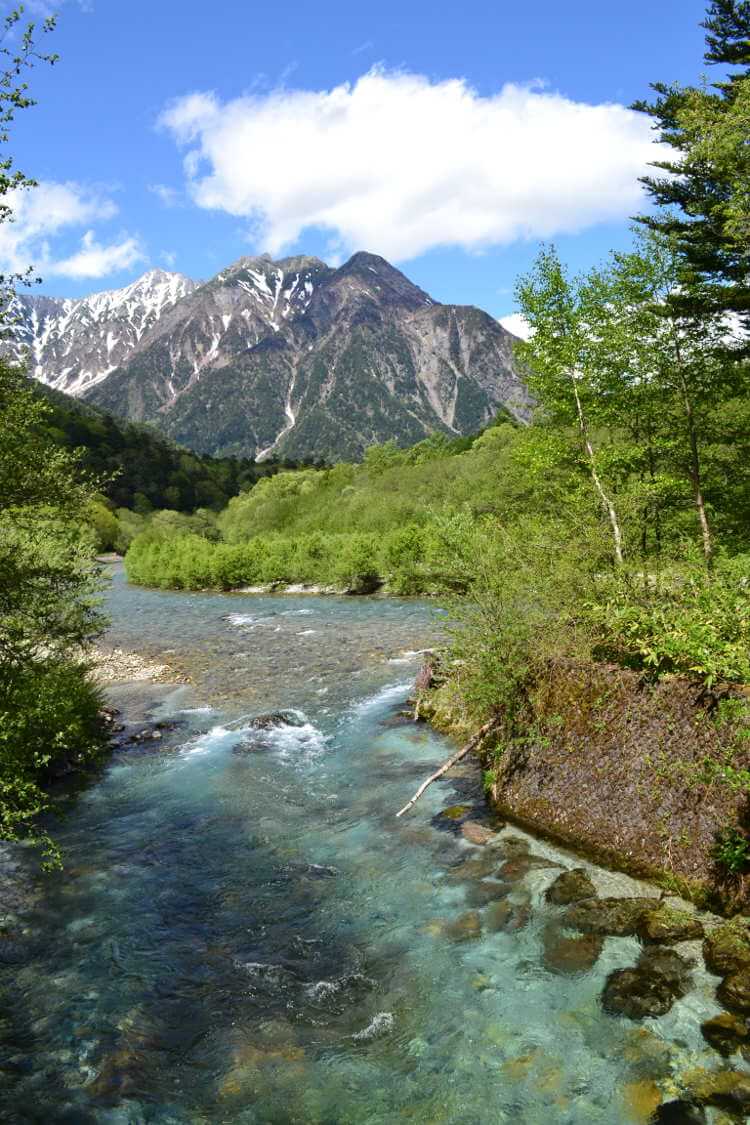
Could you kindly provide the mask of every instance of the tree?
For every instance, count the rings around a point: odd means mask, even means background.
[[[587,359],[591,344],[590,313],[590,287],[582,280],[570,281],[554,248],[541,249],[533,269],[519,281],[516,291],[521,310],[531,328],[531,338],[517,348],[529,365],[528,384],[547,412],[557,420],[577,427],[591,483],[610,526],[615,560],[620,565],[624,560],[624,542],[621,522],[610,491],[603,480],[591,430],[591,414],[596,412],[596,399],[593,395]]]
[[[747,234],[748,198],[748,124],[750,60],[750,0],[712,0],[705,22],[707,50],[704,57],[707,64],[731,69],[710,87],[700,88],[654,83],[655,100],[636,102],[633,108],[652,116],[661,143],[672,149],[675,156],[654,162],[654,167],[667,174],[645,176],[642,181],[660,210],[638,217],[642,224],[671,238],[694,277],[689,292],[672,292],[668,304],[682,313],[733,312],[750,328],[750,263]]]
[[[590,302],[589,322],[592,340],[589,356],[592,381],[609,414],[609,423],[638,442],[652,483],[665,467],[688,482],[699,529],[704,557],[709,565],[715,551],[706,502],[702,451],[707,442],[711,417],[719,403],[739,393],[744,387],[743,369],[726,357],[723,346],[724,329],[720,317],[705,315],[700,317],[679,311],[686,306],[669,307],[674,292],[682,292],[691,306],[691,282],[673,239],[653,232],[637,238],[633,251],[613,254],[608,268],[599,274],[599,290],[596,303]]]
[[[90,683],[81,650],[103,626],[97,607],[97,574],[92,561],[93,543],[85,532],[97,482],[82,475],[75,453],[60,446],[49,424],[50,407],[33,390],[25,375],[0,362],[0,605],[0,839],[31,839],[43,844],[49,861],[56,860],[56,850],[46,831],[38,826],[38,815],[54,807],[47,788],[53,777],[97,759],[103,743],[98,690]],[[19,31],[20,9],[6,18],[0,53],[7,67],[0,75],[0,144],[6,144],[15,112],[33,104],[20,74],[37,60],[55,61],[36,52],[33,23],[22,31],[17,49],[7,45]],[[14,168],[11,156],[0,160],[0,222],[12,219],[11,191],[33,188],[33,181]],[[5,309],[15,278],[0,278]],[[53,20],[43,23],[43,33],[52,29]]]

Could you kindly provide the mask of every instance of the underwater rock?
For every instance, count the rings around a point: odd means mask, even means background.
[[[544,931],[543,952],[543,961],[545,968],[552,972],[565,975],[570,975],[589,971],[597,961],[603,947],[604,939],[600,935],[594,934],[567,936],[556,927],[550,926]]]
[[[725,1057],[731,1055],[750,1042],[750,1031],[746,1020],[739,1016],[728,1012],[724,1012],[707,1020],[701,1026],[701,1031],[705,1040],[716,1050]]]
[[[491,932],[514,932],[526,926],[531,918],[531,908],[530,899],[518,902],[514,902],[507,899],[502,899],[488,907],[485,914],[487,929]]]
[[[491,848],[482,853],[476,854],[452,867],[447,874],[446,880],[451,883],[457,883],[479,879],[492,874],[497,866],[497,859]]]
[[[698,1068],[682,1076],[682,1082],[694,1099],[700,1103],[725,1110],[731,1114],[739,1114],[746,1115],[750,1110],[750,1075],[737,1071],[710,1071]]]
[[[698,918],[689,912],[664,905],[660,905],[655,909],[647,912],[642,916],[637,929],[638,936],[644,941],[670,944],[682,941],[702,938],[704,934],[703,926]]]
[[[709,970],[721,976],[745,968],[750,968],[750,927],[746,918],[738,916],[707,933],[703,945],[704,960]]]
[[[750,1013],[750,967],[731,973],[725,977],[717,989],[717,998],[728,1008],[741,1012]]]
[[[468,815],[472,810],[472,806],[458,804],[446,808],[437,813],[433,819],[440,820],[459,821]]]
[[[547,902],[556,905],[567,905],[596,896],[596,889],[587,871],[581,867],[563,871],[554,881],[546,891],[545,898]]]
[[[466,896],[467,904],[474,907],[482,907],[506,896],[514,890],[513,885],[495,881],[483,880],[468,889]]]
[[[461,834],[468,842],[476,845],[483,846],[493,839],[496,833],[494,830],[473,820],[469,820],[464,822],[461,826]]]
[[[650,898],[614,898],[588,899],[572,905],[564,916],[565,925],[583,932],[620,936],[631,936],[635,934],[645,912],[653,907],[655,899]]]
[[[443,933],[450,940],[456,942],[478,939],[481,935],[481,916],[477,910],[472,910],[461,915],[453,921],[449,922],[444,926]]]
[[[675,1000],[685,995],[690,986],[690,964],[673,950],[663,948],[644,950],[635,967],[616,970],[607,977],[601,999],[604,1010],[612,1014],[623,1015],[632,1019],[665,1015],[671,1008]]]
[[[659,1105],[649,1121],[649,1125],[705,1125],[707,1119],[704,1110],[695,1103],[682,1099],[678,1099]]]

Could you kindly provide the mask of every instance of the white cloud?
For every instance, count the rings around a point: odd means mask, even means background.
[[[529,323],[521,313],[512,313],[499,318],[499,322],[507,331],[524,340],[530,339],[531,329]]]
[[[74,182],[60,183],[47,181],[31,189],[15,189],[7,194],[5,201],[12,210],[13,221],[0,223],[0,272],[5,274],[22,273],[30,266],[44,276],[63,276],[75,279],[98,278],[129,267],[144,258],[136,239],[125,234],[106,246],[98,242],[90,224],[111,219],[117,214],[117,208],[113,202],[99,193]],[[76,251],[62,255],[54,252],[50,241],[81,227],[87,228]]]
[[[157,196],[164,206],[169,207],[173,207],[178,204],[180,197],[180,193],[176,188],[161,184],[153,184],[148,186],[148,190]]]
[[[46,274],[69,277],[74,279],[99,278],[127,269],[145,259],[137,240],[131,237],[125,237],[122,241],[106,245],[97,243],[94,230],[89,230],[83,235],[79,250],[66,258],[53,262],[48,262],[45,267]]]
[[[222,102],[213,93],[197,92],[175,100],[159,119],[186,151],[185,166],[190,194],[200,207],[221,210],[249,220],[257,245],[274,253],[297,240],[305,228],[322,228],[348,249],[369,249],[395,259],[407,259],[440,245],[476,250],[521,239],[550,237],[629,215],[641,205],[641,191],[636,179],[656,153],[648,120],[618,104],[589,105],[531,86],[506,85],[493,96],[481,96],[460,79],[434,82],[420,75],[387,72],[376,67],[357,81],[328,91],[278,90]]]

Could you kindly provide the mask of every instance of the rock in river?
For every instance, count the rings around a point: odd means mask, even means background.
[[[660,904],[656,909],[644,913],[638,925],[637,932],[643,941],[669,944],[682,941],[702,938],[704,934],[703,927],[699,919],[689,912]]]
[[[292,710],[280,710],[259,715],[253,718],[248,725],[255,730],[270,730],[286,726],[299,727],[305,725],[305,719],[300,713]]]
[[[545,896],[547,902],[556,905],[567,905],[596,896],[596,889],[587,871],[582,868],[575,868],[563,872],[558,876],[547,890]]]
[[[649,1125],[705,1125],[707,1119],[703,1108],[693,1102],[682,1099],[678,1099],[668,1102],[662,1103],[656,1110],[650,1120]]]
[[[570,975],[589,971],[597,961],[603,947],[604,940],[600,935],[588,934],[569,936],[562,933],[556,926],[548,926],[544,933],[543,950],[543,963],[550,972],[566,975]]]
[[[685,995],[691,983],[688,962],[673,950],[662,948],[645,949],[635,967],[617,970],[608,975],[602,995],[602,1004],[607,1013],[627,1016],[632,1019],[664,1015],[670,1010],[675,1000]]]
[[[571,928],[580,930],[584,932],[620,936],[634,935],[645,912],[653,907],[655,900],[651,898],[622,898],[587,899],[573,905],[569,908],[564,917],[565,924]]]
[[[453,921],[445,925],[443,932],[449,939],[455,942],[460,942],[477,939],[481,936],[481,918],[478,911],[472,910],[461,915]]]
[[[701,1025],[701,1031],[705,1040],[722,1055],[729,1056],[750,1043],[750,1033],[746,1018],[733,1014],[724,1012],[707,1020]]]
[[[750,927],[746,918],[739,916],[730,921],[723,923],[706,935],[703,946],[703,952],[706,965],[712,972],[722,976],[735,971],[750,967]]]
[[[726,1007],[741,1012],[750,1013],[750,967],[728,974],[717,989],[717,997]]]

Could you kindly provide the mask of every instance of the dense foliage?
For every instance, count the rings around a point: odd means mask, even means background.
[[[166,508],[188,513],[200,508],[219,510],[234,496],[260,479],[278,471],[280,464],[271,460],[258,465],[254,461],[200,455],[178,447],[148,426],[124,422],[61,393],[39,386],[34,389],[48,404],[41,425],[65,449],[78,451],[80,464],[101,480],[102,499],[109,510],[124,509],[143,515],[153,510]]]
[[[88,679],[86,661],[78,654],[103,625],[97,609],[97,575],[92,563],[92,542],[85,530],[85,515],[94,493],[94,482],[82,476],[74,456],[59,445],[45,428],[49,410],[21,374],[0,365],[0,547],[0,839],[33,838],[43,843],[49,859],[55,855],[53,843],[36,825],[38,814],[52,806],[47,784],[57,776],[98,760],[103,743],[99,720],[100,694]]]

